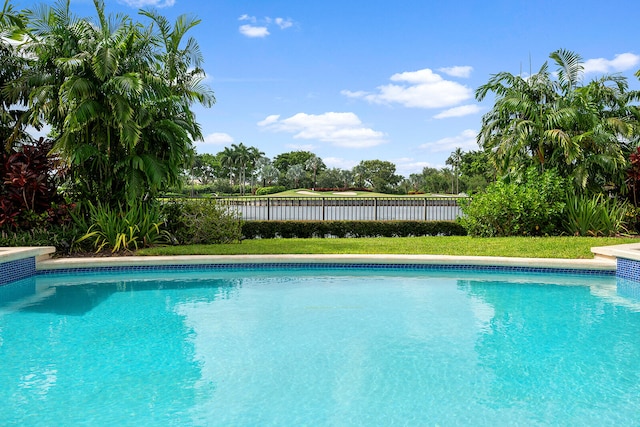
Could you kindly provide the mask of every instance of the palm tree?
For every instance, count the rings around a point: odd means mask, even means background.
[[[276,167],[269,163],[264,165],[260,170],[260,175],[263,182],[263,186],[271,185],[278,178],[280,173]]]
[[[298,184],[300,180],[304,178],[306,173],[304,165],[300,164],[296,164],[289,167],[286,174],[286,178],[294,182],[294,188],[298,188]]]
[[[482,128],[478,136],[478,142],[490,155],[498,173],[504,176],[519,176],[531,164],[543,171],[554,167],[564,177],[572,179],[578,189],[591,189],[597,192],[605,182],[620,186],[624,180],[623,173],[626,168],[625,145],[637,135],[637,117],[634,117],[627,92],[626,79],[618,76],[605,76],[584,86],[580,86],[583,69],[580,56],[567,50],[557,50],[550,55],[557,67],[558,80],[553,80],[546,62],[535,75],[525,78],[504,72],[492,76],[488,83],[479,87],[476,92],[476,97],[480,102],[490,91],[496,94],[495,106],[483,117]]]
[[[462,152],[461,148],[457,147],[446,160],[446,164],[452,166],[453,172],[455,179],[455,194],[459,194],[459,184],[460,166],[462,159]]]
[[[304,165],[306,169],[313,171],[313,188],[316,188],[317,173],[320,168],[324,167],[324,164],[321,158],[313,154],[306,160],[305,165]]]
[[[12,91],[12,82],[22,74],[28,64],[27,58],[20,54],[15,44],[23,40],[25,25],[24,17],[15,10],[8,0],[6,0],[0,13],[0,140],[7,152],[18,142],[32,140],[24,130],[26,115],[24,110],[17,106],[26,104],[28,100],[28,91]]]
[[[214,101],[208,90],[198,94],[197,76],[188,70],[194,57],[177,48],[185,32],[194,25],[177,23],[173,32],[156,34],[153,26],[145,28],[124,15],[106,16],[103,0],[94,0],[98,23],[76,18],[71,14],[68,0],[51,7],[44,5],[27,12],[31,39],[25,46],[25,56],[35,58],[33,66],[15,82],[15,88],[30,88],[29,105],[34,123],[42,117],[59,136],[54,147],[71,167],[71,181],[85,198],[110,203],[126,200],[131,206],[147,195],[153,197],[161,188],[178,183],[182,171],[186,168],[194,139],[201,138],[200,128],[190,107],[194,101],[209,105]]]
[[[221,165],[226,172],[229,177],[229,181],[231,185],[235,185],[235,179],[234,179],[237,175],[236,169],[237,161],[236,152],[230,147],[225,147],[223,151],[219,153],[219,156]]]

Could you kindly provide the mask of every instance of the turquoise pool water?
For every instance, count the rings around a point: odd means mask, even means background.
[[[619,284],[614,277],[559,276],[401,270],[288,270],[234,270],[172,271],[99,275],[51,275],[24,280],[0,289],[0,425],[57,426],[194,426],[317,425],[347,426],[512,425],[631,425],[640,423],[640,302],[633,284]]]

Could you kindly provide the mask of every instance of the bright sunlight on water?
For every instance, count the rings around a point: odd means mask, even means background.
[[[0,425],[182,426],[329,425],[368,426],[413,425],[629,425],[638,422],[640,411],[640,300],[620,292],[614,277],[527,275],[405,270],[237,270],[38,276],[0,289]]]

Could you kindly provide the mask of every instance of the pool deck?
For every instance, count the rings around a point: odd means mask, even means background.
[[[591,259],[528,258],[520,257],[457,256],[441,255],[418,255],[374,254],[370,255],[348,254],[258,255],[204,255],[182,256],[135,256],[113,257],[55,258],[49,258],[56,250],[52,247],[35,247],[0,248],[0,264],[27,257],[36,257],[36,271],[86,268],[178,265],[221,264],[238,264],[261,263],[270,264],[285,263],[290,264],[303,263],[414,264],[484,266],[537,268],[616,271],[616,261],[619,257],[640,261],[640,244],[626,244],[622,245],[592,248],[595,258]]]
[[[37,270],[51,270],[75,268],[121,267],[132,266],[192,265],[203,264],[238,264],[259,263],[270,264],[285,263],[289,264],[304,263],[361,264],[413,264],[485,266],[574,269],[597,270],[615,270],[616,266],[615,260],[609,259],[576,260],[558,259],[487,257],[463,256],[426,255],[368,255],[344,254],[328,255],[324,254],[312,255],[235,255],[217,256],[213,255],[177,256],[141,256],[86,258],[60,258],[41,261],[37,263]]]

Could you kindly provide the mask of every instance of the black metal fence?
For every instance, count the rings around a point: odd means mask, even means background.
[[[253,197],[219,197],[212,199],[218,203],[226,206],[240,214],[244,220],[417,220],[431,221],[438,220],[454,220],[461,215],[459,203],[460,198],[448,197],[374,197],[366,198],[362,197],[354,198],[344,196],[315,198],[305,197],[279,197],[275,198]]]

